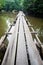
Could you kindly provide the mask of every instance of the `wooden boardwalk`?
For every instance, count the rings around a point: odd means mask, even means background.
[[[9,37],[8,35],[9,41],[9,42],[5,55],[1,65],[43,65],[42,60],[38,51],[34,42],[31,34],[30,29],[29,29],[24,16],[25,16],[23,12],[20,11],[18,15],[17,14],[17,18],[15,26],[13,26],[9,32],[12,33]]]

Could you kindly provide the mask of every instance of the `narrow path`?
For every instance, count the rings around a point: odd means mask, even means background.
[[[9,40],[9,43],[4,57],[3,61],[1,65],[43,65],[42,62],[41,58],[35,44],[33,41],[33,39],[30,31],[28,27],[24,16],[25,16],[23,12],[20,11],[18,15],[17,16],[17,20],[15,25],[13,29],[12,27],[13,31],[11,35],[12,36],[8,36]],[[11,32],[11,31],[10,30],[10,32]]]
[[[18,43],[17,56],[16,65],[28,65],[27,55],[26,50],[25,41],[23,28],[22,17],[21,15],[20,19],[20,23],[19,34]]]

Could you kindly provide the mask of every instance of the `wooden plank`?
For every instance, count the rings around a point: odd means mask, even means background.
[[[10,24],[10,26],[15,26],[14,22],[13,24]]]
[[[22,15],[20,18],[20,24],[19,35],[18,42],[17,55],[16,65],[28,65],[27,55],[26,50],[25,41],[23,28],[22,19]]]
[[[9,41],[9,43],[4,57],[3,61],[1,65],[24,65],[28,65],[27,55],[26,50],[25,43],[27,44],[29,57],[30,59],[31,65],[43,65],[42,62],[42,61],[39,54],[35,44],[33,41],[32,36],[28,27],[24,18],[24,16],[23,12],[19,11],[21,12],[16,16],[18,17],[17,20],[15,27],[14,25],[12,31],[13,32],[9,31],[13,34],[9,36],[8,35]],[[26,41],[27,41],[26,43],[25,41],[24,32],[26,36]],[[19,20],[20,22],[20,28],[18,32],[19,24]],[[24,24],[24,28],[23,30],[23,26]],[[25,33],[24,31],[25,29]],[[19,37],[18,35],[19,33]],[[17,57],[16,55],[17,53]],[[16,64],[15,63],[16,60]],[[23,22],[23,23],[22,24],[22,22]],[[17,50],[16,51],[16,49],[17,49]]]
[[[33,27],[33,25],[28,25],[28,27]]]
[[[30,59],[31,65],[43,65],[42,62],[42,61],[39,54],[35,44],[33,41],[32,36],[28,27],[24,18],[24,17],[23,15],[23,20],[25,31],[27,42],[28,47],[28,51]]]
[[[1,37],[0,41],[0,45],[1,47],[2,43],[4,40],[6,36],[7,35],[5,35]]]
[[[35,36],[40,46],[42,45],[41,41],[40,40],[36,34]],[[25,20],[29,23],[27,24],[31,26],[31,25],[30,23],[27,19]],[[34,29],[31,27],[31,28],[34,33]]]
[[[32,34],[38,34],[38,32],[34,32],[36,31],[32,32],[30,33]]]
[[[15,26],[15,27],[12,28],[13,32],[12,30],[12,35],[8,36],[9,40],[9,42],[5,55],[1,65],[14,65],[15,56],[16,46],[17,37],[18,31],[19,19],[20,18],[18,18],[17,22]],[[16,30],[15,31],[15,29],[16,29]],[[10,30],[10,32],[11,32],[11,31]]]
[[[0,47],[2,45],[3,41],[7,38],[7,34],[6,33],[1,37],[0,42]],[[14,20],[13,24],[11,24],[9,29],[7,31],[8,34],[11,34],[9,33],[13,25],[14,27],[15,25],[17,17],[16,19],[15,17],[15,22]]]

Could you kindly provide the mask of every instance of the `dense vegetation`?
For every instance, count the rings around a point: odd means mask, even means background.
[[[0,0],[0,11],[3,10],[9,11],[16,10],[24,10],[22,11],[29,13],[27,14],[32,14],[33,12],[33,14],[38,16],[38,15],[42,16],[43,14],[43,0]]]

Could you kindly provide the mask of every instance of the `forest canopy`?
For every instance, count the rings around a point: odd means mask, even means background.
[[[0,0],[0,11],[3,10],[7,11],[18,10],[16,11],[23,10],[25,12],[29,13],[33,13],[38,14],[36,13],[43,14],[43,0]]]

